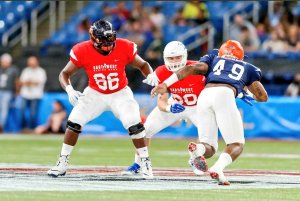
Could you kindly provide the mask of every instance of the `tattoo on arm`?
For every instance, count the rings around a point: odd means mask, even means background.
[[[260,97],[262,96],[262,93],[258,85],[256,84],[255,83],[254,87],[257,93],[256,95]]]
[[[256,81],[252,83],[248,88],[255,96],[254,96],[256,101],[262,102],[266,102],[268,99],[268,95],[265,89],[262,84],[258,81]]]
[[[257,91],[256,96],[261,97],[263,96],[263,92],[261,90],[260,86],[256,83],[254,83],[254,86],[256,93]]]

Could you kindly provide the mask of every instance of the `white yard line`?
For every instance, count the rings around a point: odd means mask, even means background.
[[[239,157],[254,158],[274,158],[291,159],[300,159],[300,154],[282,154],[264,153],[241,153],[243,154]],[[160,151],[159,153],[160,155],[175,156],[188,156],[188,152],[186,151]],[[221,152],[219,152],[215,154],[218,156],[222,153]]]
[[[254,170],[254,174],[241,174],[236,175],[228,173],[228,179],[232,182],[231,186],[220,186],[207,175],[201,176],[175,176],[176,172],[187,171],[187,169],[183,168],[169,169],[169,172],[173,172],[174,176],[157,176],[152,180],[143,180],[138,177],[121,176],[118,172],[107,173],[103,172],[93,173],[88,171],[88,168],[92,168],[96,166],[70,166],[71,169],[86,170],[84,173],[75,173],[71,171],[66,176],[57,178],[48,177],[45,170],[48,166],[36,164],[2,164],[0,166],[2,169],[0,172],[0,191],[84,191],[102,191],[145,190],[196,190],[219,189],[256,189],[260,188],[267,189],[300,188],[300,175],[298,171],[296,175],[289,175],[285,173],[279,175],[268,171],[264,174],[256,175]],[[14,170],[13,168],[25,168],[23,171]],[[122,168],[120,167],[104,167],[108,169]],[[163,169],[158,170],[156,168],[155,174]],[[33,171],[26,171],[26,168],[31,169]]]
[[[178,179],[175,177],[157,177],[153,180],[128,179],[124,179],[120,176],[109,176],[111,177],[96,174],[90,175],[85,174],[67,175],[65,177],[57,178],[51,178],[44,174],[26,174],[0,173],[0,191],[94,191],[92,190],[101,191],[112,190],[116,191],[129,190],[196,190],[219,189],[256,189],[261,188],[265,189],[292,188],[300,188],[299,177],[289,176],[279,177],[281,176],[254,176],[246,178],[239,176],[233,176],[229,178],[232,183],[230,187],[218,186],[217,183],[206,176],[202,177],[187,177]]]
[[[244,153],[246,154],[242,154],[241,157],[254,158],[274,158],[291,159],[300,159],[300,154],[278,154],[262,153]]]

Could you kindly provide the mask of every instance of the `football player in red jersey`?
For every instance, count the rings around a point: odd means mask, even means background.
[[[175,122],[181,119],[189,119],[196,127],[201,120],[196,111],[197,98],[205,85],[205,77],[201,75],[192,75],[168,87],[169,92],[159,96],[157,102],[157,106],[149,115],[146,120],[145,124],[146,140],[148,145],[151,137],[163,129],[171,125]],[[176,41],[172,41],[165,46],[163,54],[165,65],[158,66],[153,75],[157,76],[158,82],[161,83],[168,78],[175,72],[181,69],[186,65],[188,65],[198,62],[187,60],[187,50],[183,43]],[[131,175],[139,173],[140,169],[140,158],[137,152],[135,155],[135,162],[126,170],[121,173],[125,175]],[[200,175],[204,173],[195,168],[190,159],[189,162],[195,174]],[[149,83],[147,78],[144,82],[151,85],[151,83]]]
[[[70,54],[70,60],[61,72],[59,76],[59,81],[68,94],[70,102],[74,107],[68,119],[64,140],[59,160],[56,165],[48,171],[48,175],[53,177],[62,176],[66,174],[69,158],[72,151],[78,139],[79,134],[83,126],[87,123],[108,110],[112,111],[117,118],[122,122],[123,126],[127,129],[135,147],[140,156],[141,170],[142,176],[147,179],[151,179],[153,176],[151,162],[149,158],[148,151],[145,141],[145,129],[141,121],[138,103],[134,99],[131,89],[127,86],[128,82],[125,72],[126,65],[130,64],[141,71],[144,76],[151,80],[153,71],[149,63],[143,60],[137,53],[137,48],[136,44],[128,40],[120,38],[116,38],[116,32],[114,31],[110,22],[104,20],[100,20],[93,23],[89,30],[90,40],[81,42],[72,47]],[[70,82],[70,77],[75,73],[83,67],[89,78],[88,84],[83,93],[74,90]]]

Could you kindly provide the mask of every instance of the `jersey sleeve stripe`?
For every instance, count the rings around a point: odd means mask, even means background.
[[[134,45],[133,49],[134,47],[133,52],[133,57],[137,52],[137,45],[135,43]]]
[[[70,52],[70,55],[74,60],[78,61],[78,60],[75,55],[72,49]]]

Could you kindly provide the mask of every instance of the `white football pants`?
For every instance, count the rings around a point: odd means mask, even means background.
[[[144,123],[147,138],[151,138],[152,136],[156,134],[160,131],[176,122],[177,121],[181,119],[188,119],[196,126],[198,125],[201,120],[201,118],[197,112],[196,113],[197,107],[195,106],[188,106],[184,107],[186,108],[183,112],[174,114],[175,113],[169,113],[161,111],[158,107],[155,107],[149,115],[146,120],[145,125]]]
[[[105,111],[112,111],[115,116],[122,122],[123,126],[127,129],[131,126],[135,125],[141,122],[140,112],[139,110],[139,106],[135,99],[131,90],[127,85],[125,88],[117,92],[110,94],[104,94],[100,93],[93,89],[89,87],[85,88],[84,93],[83,91],[84,96],[80,97],[76,106],[72,110],[68,120],[69,120],[82,126],[82,127],[87,123],[100,115]]]
[[[198,113],[201,118],[201,121],[199,121],[198,129],[199,137],[200,142],[205,142],[211,145],[217,150],[218,146],[218,127],[226,144],[237,143],[245,143],[243,124],[240,112],[239,112],[237,107],[233,90],[227,87],[218,87],[206,88],[201,92],[198,99],[197,106]]]

